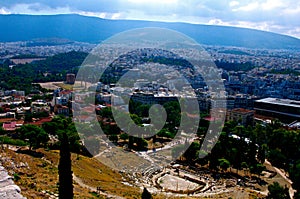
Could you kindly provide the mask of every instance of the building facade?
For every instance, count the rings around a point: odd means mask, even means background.
[[[242,108],[234,108],[236,109],[229,110],[227,114],[227,120],[239,122],[238,123],[241,125],[245,126],[252,125],[250,126],[254,125],[254,111]]]
[[[300,101],[292,100],[288,99],[268,98],[263,98],[265,99],[256,100],[254,103],[254,109],[256,112],[256,114],[267,116],[279,119],[280,120],[285,123],[290,123],[296,120],[300,121]]]

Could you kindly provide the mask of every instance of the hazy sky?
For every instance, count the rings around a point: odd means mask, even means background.
[[[294,36],[300,38],[300,1],[298,0],[205,0],[63,0],[1,0],[0,5],[0,14],[57,14],[76,13],[84,15],[93,16],[110,19],[135,19],[144,20],[167,21],[175,21],[204,24],[228,25],[233,26],[246,27],[275,32]]]

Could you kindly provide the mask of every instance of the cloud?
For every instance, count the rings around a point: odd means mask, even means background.
[[[153,1],[145,0],[129,0],[127,1],[131,3],[142,4],[148,3],[155,4],[172,4],[177,3],[177,0],[151,0]]]
[[[231,1],[230,3],[229,1],[229,6],[232,7],[238,6],[239,4],[239,2],[237,1]]]
[[[8,11],[4,8],[0,8],[0,14],[5,14],[3,15],[7,14],[11,14],[12,13]]]
[[[297,6],[293,7],[290,7],[283,10],[283,13],[288,16],[291,15],[298,15],[299,17],[300,13],[300,5]]]
[[[19,5],[33,5],[38,4],[41,6],[39,7],[40,11],[42,11],[46,8],[48,9],[46,10],[51,10],[56,11],[57,9],[64,8],[70,8],[70,10],[75,11],[97,12],[117,12],[119,9],[119,4],[122,4],[122,0],[104,1],[106,0],[63,0],[65,1],[59,0],[50,0],[52,1],[46,0],[1,0],[0,5],[0,7],[4,7],[10,10],[10,9],[14,10],[15,7]],[[113,2],[115,3],[110,3]]]
[[[52,8],[48,6],[43,5],[39,3],[33,3],[31,4],[17,4],[9,8],[9,9],[5,7],[3,9],[3,6],[0,10],[9,10],[5,12],[7,12],[10,14],[31,14],[35,15],[40,14],[52,14],[57,13],[64,14],[71,13],[71,11],[69,7],[60,7]]]
[[[285,31],[287,35],[292,35],[296,37],[300,38],[300,27],[293,27],[295,28],[290,28]]]
[[[283,1],[279,0],[267,0],[267,1],[261,4],[262,9],[265,10],[270,10],[285,8],[285,3]]]
[[[252,28],[271,31],[275,31],[278,33],[289,34],[300,38],[299,30],[300,26],[300,1],[290,0],[203,0],[199,1],[195,0],[187,0],[183,1],[177,0],[112,0],[108,1],[104,0],[48,0],[1,0],[0,5],[0,14],[18,13],[22,14],[57,14],[76,13],[84,15],[92,16],[111,19],[134,19],[145,20],[168,21],[175,21],[195,23],[224,25],[228,25]]]
[[[279,9],[285,9],[288,5],[288,3],[287,3],[282,0],[267,0],[263,1],[253,1],[239,7],[234,8],[232,11],[236,12],[237,11],[243,11],[248,12],[261,10],[268,11],[275,11]],[[275,12],[274,15],[276,14]]]
[[[233,11],[243,11],[247,12],[259,9],[259,5],[260,6],[258,2],[253,2],[251,3],[250,3],[246,5],[233,9]]]

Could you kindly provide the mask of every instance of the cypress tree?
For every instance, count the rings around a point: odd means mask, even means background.
[[[142,199],[152,199],[152,196],[150,192],[144,187],[143,192],[141,198]]]
[[[69,145],[68,137],[66,133],[63,133],[60,146],[60,157],[58,169],[59,175],[59,199],[73,199],[73,182],[72,178],[71,161],[71,155]]]

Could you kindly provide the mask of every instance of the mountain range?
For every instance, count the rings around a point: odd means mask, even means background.
[[[117,33],[134,28],[153,27],[159,27],[173,29],[189,36],[201,44],[207,45],[230,46],[265,49],[287,49],[300,50],[300,40],[294,37],[263,31],[251,29],[225,26],[205,25],[183,23],[171,22],[157,22],[133,20],[110,20],[94,17],[90,17],[73,14],[65,15],[0,15],[0,42],[25,41],[41,38],[61,38],[74,41],[94,43],[98,43]]]

